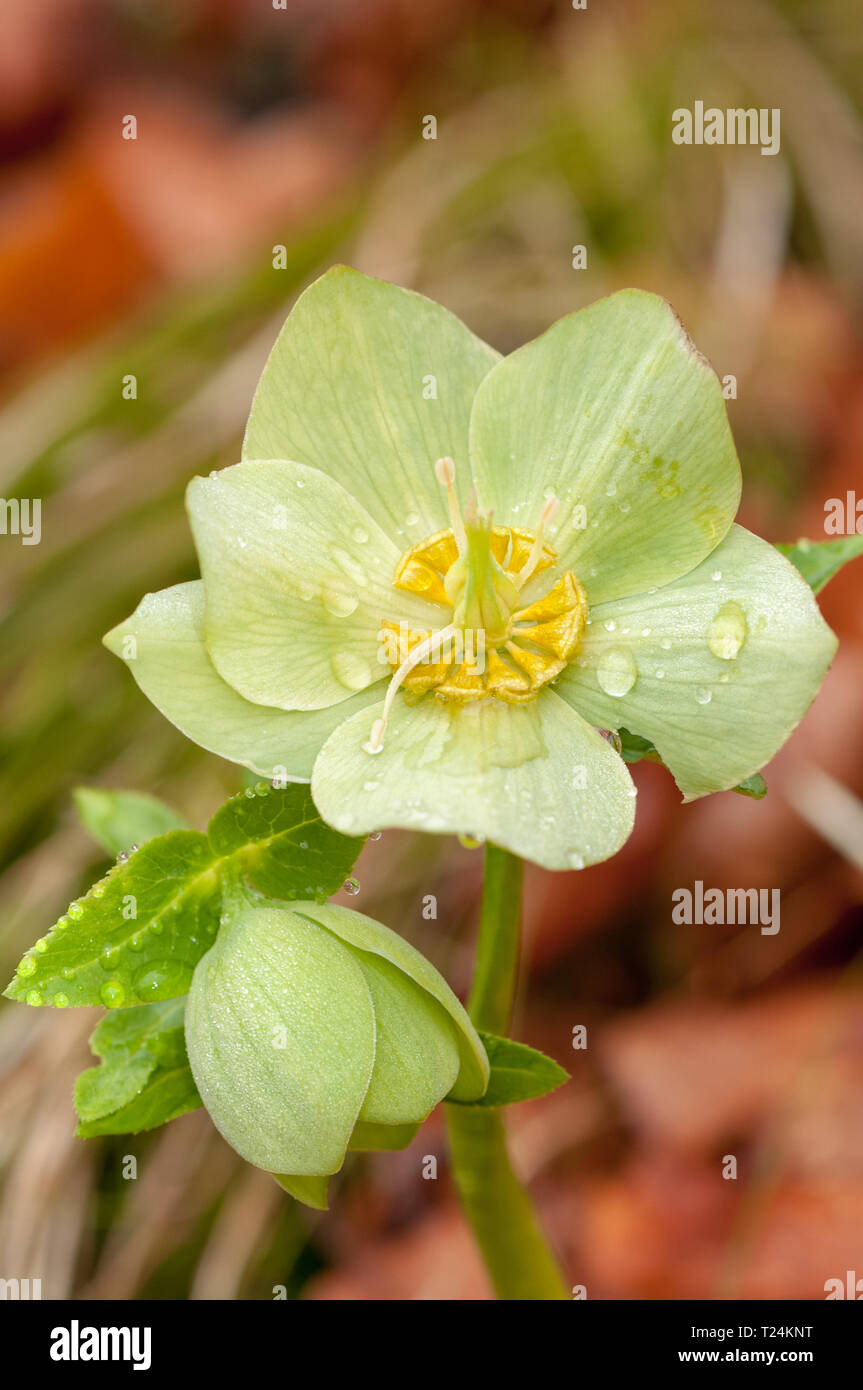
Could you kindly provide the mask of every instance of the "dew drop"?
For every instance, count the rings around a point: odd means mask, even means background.
[[[68,995],[62,992],[59,992],[54,995],[51,1002],[54,1008],[64,1008],[69,1006],[69,999]]]
[[[719,582],[722,578],[722,574],[721,570],[716,570],[712,572],[711,579],[715,582]]]
[[[271,787],[267,781],[261,780],[253,787],[254,794],[258,797],[263,797],[269,794]]]
[[[26,978],[32,975],[37,970],[37,963],[32,956],[25,955],[18,965],[16,973],[18,977]]]
[[[419,523],[420,517],[414,512],[409,512],[405,518],[405,525],[409,527],[415,526]]]
[[[342,617],[350,616],[357,609],[359,600],[356,595],[326,584],[322,588],[321,597],[324,608],[333,616]]]
[[[704,687],[698,687],[695,694],[696,702],[701,705],[706,705],[712,700],[712,692],[708,689]]]
[[[372,841],[379,841],[382,837],[382,830],[377,830],[369,833],[368,839]]]
[[[607,631],[612,632],[616,630],[617,625],[615,619],[609,619],[605,620],[603,626]]]
[[[315,597],[315,588],[307,582],[302,582],[299,587],[299,596],[302,602],[309,602]]]
[[[484,843],[482,838],[467,834],[459,834],[457,838],[462,847],[468,850],[475,850],[481,848]]]
[[[748,630],[745,613],[738,603],[731,601],[722,606],[712,620],[708,634],[708,646],[713,655],[722,660],[731,660],[737,657],[746,640]]]
[[[357,544],[366,544],[369,538],[368,534],[361,526],[356,526],[351,530],[352,537]]]
[[[251,787],[247,787],[244,792],[244,797],[247,799],[254,799],[255,795],[254,789]]]
[[[107,971],[115,969],[120,959],[121,953],[120,948],[107,941],[101,949],[99,958],[101,966]]]
[[[660,667],[655,670],[654,675],[655,679],[662,680],[665,676],[665,672],[663,668]]]
[[[597,670],[597,679],[602,690],[607,694],[616,698],[624,697],[633,687],[637,678],[637,667],[631,651],[624,647],[613,647],[603,655]]]
[[[179,962],[166,961],[157,966],[150,965],[136,974],[133,982],[135,991],[140,999],[155,999],[170,998],[180,994],[187,988],[188,976],[186,968]]]
[[[133,935],[128,942],[128,946],[130,950],[137,953],[144,949],[146,942],[146,932],[142,931]]]
[[[105,887],[103,883],[97,883],[92,890],[92,897],[95,899],[101,899],[104,895],[105,891]],[[66,925],[62,918],[57,925]]]
[[[649,637],[651,634],[651,629],[648,627],[646,627],[641,630],[641,637]]]
[[[568,854],[567,859],[570,868],[578,870],[584,868],[585,862],[583,855],[577,851],[573,851]]]
[[[663,650],[670,650],[672,645],[671,639],[667,637],[661,639],[660,645]]]
[[[617,491],[617,486],[615,482],[610,482],[606,488],[605,492],[605,496],[611,498],[615,496]]]
[[[371,683],[372,675],[369,665],[363,657],[352,651],[343,650],[335,652],[331,658],[331,664],[333,672],[339,682],[348,689],[354,691],[360,691]]]
[[[75,971],[72,969],[67,967],[60,972],[61,976],[64,980],[71,981],[75,976]]]
[[[73,902],[68,909],[68,916],[74,920],[78,920],[83,916],[84,908],[79,902]]]
[[[109,1008],[119,1007],[125,999],[126,993],[124,986],[117,981],[108,981],[100,988],[100,998],[103,1004]]]
[[[298,489],[301,489],[305,487],[305,482],[301,479],[296,479],[295,484]]]
[[[621,513],[625,515],[631,510],[631,503],[627,500],[623,500],[618,504],[618,508]]]
[[[38,990],[33,989],[28,992],[24,1001],[29,1005],[35,1007],[41,1006],[43,1002],[43,998],[41,994]]]
[[[342,886],[344,891],[351,896],[356,896],[360,891],[360,882],[354,877],[349,877],[344,882]]]
[[[368,779],[363,784],[363,790],[369,792],[376,790],[380,785],[379,779]]]

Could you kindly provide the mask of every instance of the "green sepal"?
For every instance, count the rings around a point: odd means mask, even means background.
[[[358,1121],[354,1128],[348,1147],[350,1151],[365,1152],[402,1150],[410,1145],[418,1132],[420,1124],[381,1124],[364,1121]]]
[[[616,732],[620,745],[619,752],[624,761],[628,763],[635,763],[642,760],[648,760],[664,766],[663,761],[653,744],[648,740],[621,727]],[[767,784],[761,772],[753,774],[731,789],[735,792],[756,799],[762,799],[767,793]]]
[[[276,1181],[287,1193],[303,1204],[315,1210],[324,1211],[329,1210],[328,1193],[329,1176],[315,1176],[272,1174]]]

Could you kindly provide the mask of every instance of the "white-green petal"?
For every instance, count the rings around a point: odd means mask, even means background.
[[[334,731],[317,757],[312,778],[312,795],[324,819],[344,833],[357,834],[388,826],[401,826],[429,832],[463,834],[486,840],[553,870],[580,867],[608,858],[623,845],[633,826],[635,789],[626,767],[610,745],[552,690],[545,690],[530,704],[514,705],[485,700],[457,707],[427,696],[411,707],[400,695],[393,706],[382,751],[372,756],[363,749],[370,735],[366,712],[354,715]]]
[[[457,481],[465,501],[469,491],[467,445],[470,410],[476,387],[500,356],[443,307],[421,295],[338,266],[313,283],[298,299],[273,349],[255,395],[243,449],[243,458],[291,458],[323,470],[356,496],[401,550],[449,524],[445,498],[432,470],[436,459],[449,455],[461,466]]]
[[[675,580],[698,564],[725,534],[736,512],[740,494],[740,472],[719,382],[709,364],[695,349],[669,305],[656,295],[627,289],[566,317],[497,365],[478,388],[471,421],[472,469],[483,505],[494,508],[496,520],[532,529],[545,499],[555,493],[561,504],[547,537],[559,553],[561,568],[575,570],[593,604]]]
[[[144,596],[134,613],[105,636],[104,644],[125,662],[143,692],[168,720],[195,743],[220,756],[268,777],[278,775],[290,780],[309,780],[315,757],[334,727],[351,713],[378,704],[379,692],[373,688],[326,710],[288,712],[250,703],[218,675],[203,644],[204,598],[202,582],[194,581]]]
[[[319,709],[343,702],[390,673],[380,661],[378,635],[383,617],[419,626],[439,626],[446,620],[444,610],[391,587],[399,552],[363,507],[338,483],[320,471],[286,460],[247,461],[189,483],[187,504],[200,560],[205,593],[205,644],[218,673],[249,701],[284,709]]]
[[[389,1125],[420,1123],[451,1089],[459,1073],[459,1054],[455,1029],[448,1015],[431,996],[390,962],[375,954],[359,952],[355,954],[371,994],[375,1013],[376,1043],[375,1064],[360,1114],[362,1122]]]
[[[244,906],[239,921],[224,925],[214,946],[197,965],[186,1006],[186,1037],[190,1066],[204,1104],[223,1137],[250,1163],[281,1175],[325,1175],[340,1168],[372,1074],[375,1051],[374,1011],[368,987],[354,956],[330,933],[285,908]]]
[[[824,621],[810,589],[794,567],[769,544],[736,525],[709,558],[684,578],[652,593],[595,607],[577,658],[555,687],[583,716],[602,728],[625,728],[652,741],[687,798],[733,787],[767,763],[789,736],[812,702],[836,649],[836,638]]]
[[[486,1051],[464,1008],[445,980],[427,958],[402,937],[375,920],[353,910],[334,904],[296,903],[293,910],[306,915],[333,932],[358,951],[378,956],[395,966],[441,1005],[455,1025],[461,1061],[460,1073],[452,1089],[453,1098],[466,1101],[477,1099],[484,1093],[488,1083],[489,1067]]]

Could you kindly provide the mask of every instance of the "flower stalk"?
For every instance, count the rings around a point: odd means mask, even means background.
[[[542,1231],[530,1199],[510,1165],[503,1120],[498,1109],[449,1104],[446,1108],[454,1180],[498,1297],[504,1300],[563,1300],[569,1297],[563,1277]],[[522,860],[502,849],[488,844],[485,853],[485,873],[475,973],[468,1009],[473,1024],[480,1030],[504,1035],[509,1025],[517,979],[521,908]]]

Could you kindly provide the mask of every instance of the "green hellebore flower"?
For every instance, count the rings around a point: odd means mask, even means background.
[[[240,897],[229,902],[217,941],[195,968],[186,1008],[186,1037],[190,1065],[204,1105],[226,1140],[250,1163],[276,1173],[289,1191],[309,1201],[309,1185],[296,1180],[330,1175],[341,1167],[347,1149],[404,1148],[431,1110],[445,1095],[464,1102],[478,1099],[488,1086],[489,1066],[485,1049],[457,998],[430,962],[400,937],[372,919],[344,907],[299,902],[288,905]]]
[[[203,579],[146,597],[132,617],[105,637],[158,708],[193,740],[264,775],[308,779],[322,816],[346,834],[394,825],[485,838],[552,869],[578,867],[613,855],[632,831],[635,789],[625,765],[601,732],[623,727],[653,742],[687,799],[734,786],[768,762],[811,704],[836,645],[802,577],[772,546],[733,523],[742,483],[719,382],[661,297],[626,290],[561,319],[539,338],[502,359],[447,311],[419,295],[337,267],[302,294],[273,350],[255,396],[240,464],[190,484],[188,503]]]

